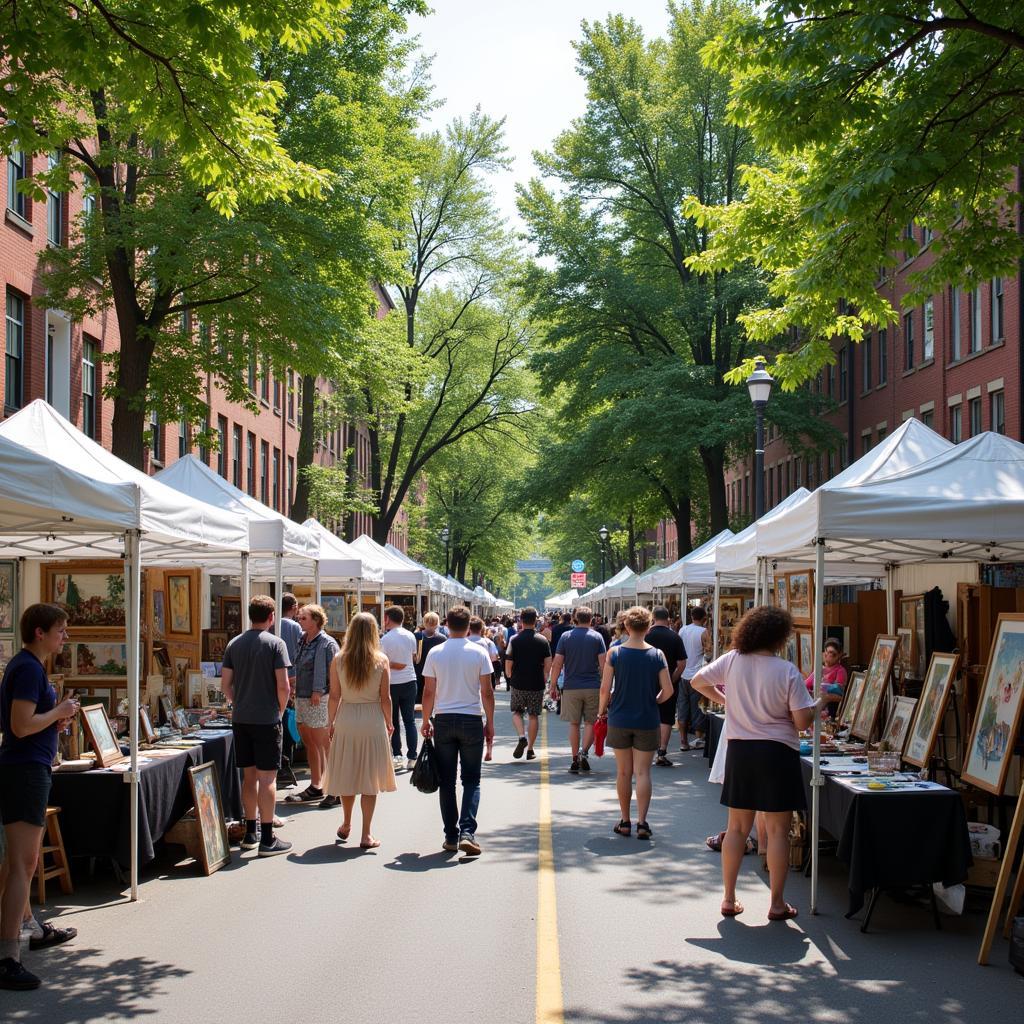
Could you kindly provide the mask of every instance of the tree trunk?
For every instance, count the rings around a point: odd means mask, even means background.
[[[300,523],[309,518],[309,505],[311,488],[308,473],[304,471],[313,464],[315,441],[315,419],[314,415],[316,391],[314,377],[305,374],[301,379],[301,414],[302,418],[297,455],[297,472],[295,493],[290,515],[293,520]]]
[[[146,424],[146,390],[153,348],[138,339],[138,323],[125,324],[119,317],[121,340],[117,366],[117,385],[112,422],[112,454],[141,471],[144,467]]]
[[[700,454],[707,482],[710,517],[710,525],[712,536],[728,527],[728,509],[726,497],[725,474],[725,449],[723,445],[711,447],[700,447]]]
[[[354,419],[350,424],[349,428],[344,431],[344,435],[349,442],[346,452],[346,494],[351,498],[355,498],[357,464],[356,457],[356,425]],[[355,514],[351,507],[344,512],[342,526],[342,538],[351,543],[355,538]]]
[[[691,532],[691,498],[687,495],[680,498],[675,517],[675,523],[677,531],[677,559],[692,551]]]
[[[628,538],[627,557],[629,566],[635,573],[637,570],[637,561],[636,540],[634,518],[633,513],[629,512],[627,519],[627,534]]]

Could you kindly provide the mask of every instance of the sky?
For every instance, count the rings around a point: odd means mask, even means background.
[[[432,113],[431,127],[440,128],[452,118],[469,114],[478,103],[491,117],[506,117],[506,143],[514,164],[511,173],[494,177],[495,193],[500,210],[514,226],[521,226],[515,207],[515,182],[526,182],[535,172],[531,153],[543,149],[585,109],[585,89],[576,71],[572,42],[580,37],[581,20],[600,21],[609,13],[628,13],[650,36],[663,34],[669,25],[665,0],[504,0],[433,0],[434,14],[412,20],[411,30],[420,36],[423,53],[435,55],[431,74],[436,96],[446,102]]]

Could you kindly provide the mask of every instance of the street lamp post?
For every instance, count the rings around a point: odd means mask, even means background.
[[[755,496],[755,521],[761,518],[765,512],[764,473],[764,414],[771,392],[774,380],[766,370],[764,358],[757,358],[755,370],[746,381],[749,394],[755,410],[756,428],[754,480]]]
[[[602,526],[598,531],[598,535],[600,539],[601,559],[601,584],[603,585],[605,581],[606,571],[605,563],[606,549],[606,544],[609,536],[609,532],[606,526]]]
[[[449,548],[450,532],[448,526],[444,526],[440,532],[440,540],[445,544],[445,577],[449,576]]]

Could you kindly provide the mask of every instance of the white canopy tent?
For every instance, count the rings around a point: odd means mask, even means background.
[[[578,591],[574,588],[567,591],[557,594],[545,599],[544,604],[546,610],[554,611],[567,610],[572,607],[573,603],[579,596]]]
[[[680,559],[655,573],[653,581],[655,588],[663,590],[673,586],[680,586],[680,595],[681,615],[684,622],[689,587],[707,588],[715,586],[715,553],[719,545],[735,537],[731,530],[726,528]]]
[[[385,549],[394,556],[407,564],[425,572],[429,581],[426,590],[429,602],[431,593],[439,595],[450,595],[454,593],[454,589],[442,574],[438,573],[414,559],[406,553],[390,543],[386,543]],[[417,587],[416,595],[417,619],[421,613],[420,603],[423,587]]]
[[[0,424],[0,487],[5,497],[0,513],[0,549],[6,556],[51,559],[96,558],[124,558],[130,765],[125,779],[130,785],[130,880],[132,901],[138,899],[138,766],[142,562],[201,564],[206,558],[247,552],[249,541],[247,525],[239,515],[184,498],[176,491],[116,458],[81,432],[46,403],[38,399]]]
[[[186,455],[153,477],[184,495],[245,517],[249,525],[249,552],[243,557],[241,565],[241,604],[244,614],[249,602],[250,579],[273,579],[275,585],[275,601],[280,602],[286,572],[290,578],[313,579],[315,592],[319,593],[318,564],[320,545],[318,537],[309,530],[237,488],[193,455]],[[275,633],[280,634],[280,613],[275,618]],[[233,574],[234,568],[221,566],[220,571],[226,574]]]
[[[318,538],[321,585],[325,583],[341,583],[351,585],[358,581],[365,583],[375,584],[381,581],[383,574],[381,566],[357,551],[349,544],[331,532],[314,518],[309,518],[301,524]]]
[[[376,559],[382,570],[382,579],[378,591],[381,616],[385,605],[385,589],[390,589],[394,592],[419,594],[424,590],[430,591],[434,589],[434,579],[437,575],[401,553],[396,553],[379,544],[367,535],[363,534],[352,542],[352,547],[369,558]]]

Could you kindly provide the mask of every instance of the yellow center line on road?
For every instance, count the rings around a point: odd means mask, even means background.
[[[551,821],[550,774],[548,758],[548,713],[542,714],[540,764],[538,881],[537,935],[536,940],[536,1024],[563,1024],[564,1019],[557,918],[557,907]]]

